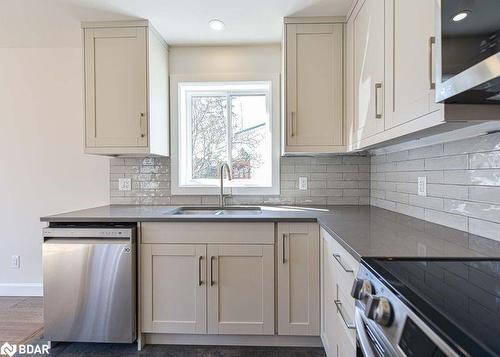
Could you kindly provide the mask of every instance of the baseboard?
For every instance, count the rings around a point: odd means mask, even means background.
[[[259,335],[201,335],[179,334],[144,334],[146,344],[163,344],[194,345],[227,345],[254,346],[307,347],[322,347],[322,343],[319,336],[283,336],[271,335],[267,336]]]
[[[40,283],[10,283],[12,284],[4,283],[0,283],[0,296],[43,296],[43,285]]]

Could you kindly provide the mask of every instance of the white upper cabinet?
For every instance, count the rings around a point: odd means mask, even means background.
[[[302,23],[303,18],[285,19],[284,43],[284,108],[283,143],[284,153],[307,153],[340,152],[345,151],[343,115],[343,22],[335,23],[333,18],[321,23],[314,23],[314,18],[310,19],[308,23]]]
[[[391,0],[358,0],[349,14],[346,26],[346,112],[347,144],[348,150],[358,150],[407,141],[476,124],[481,120],[497,120],[487,106],[481,105],[438,104],[435,100],[435,72],[439,41],[436,34],[436,0],[405,1]]]
[[[124,22],[83,23],[84,32],[85,116],[85,152],[92,154],[114,155],[137,154],[145,154],[168,155],[168,49],[162,38],[154,31],[147,21]]]
[[[351,142],[358,142],[383,131],[385,126],[384,103],[383,104],[385,88],[384,73],[384,0],[367,0],[358,2],[347,24],[347,59],[348,67],[347,80],[351,82],[346,86],[348,91],[347,105],[351,107],[348,111],[349,125],[349,138]]]
[[[387,45],[386,50],[386,76],[385,128],[389,129],[442,109],[442,105],[435,103],[434,55],[435,37],[435,0],[405,1],[387,0],[385,35]]]

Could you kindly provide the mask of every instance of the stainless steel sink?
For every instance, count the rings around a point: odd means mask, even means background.
[[[225,215],[257,215],[262,213],[261,207],[256,206],[229,206],[223,207],[215,206],[201,206],[199,207],[181,207],[176,210],[173,214],[178,215],[218,215],[216,216]]]

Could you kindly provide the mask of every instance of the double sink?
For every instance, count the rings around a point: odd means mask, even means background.
[[[214,216],[229,215],[258,215],[262,213],[261,207],[255,206],[223,206],[225,207],[217,206],[203,206],[199,207],[180,207],[171,214],[178,215],[210,215]]]

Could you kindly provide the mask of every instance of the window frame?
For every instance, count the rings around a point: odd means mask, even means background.
[[[268,106],[271,147],[271,172],[270,186],[257,186],[253,185],[230,188],[232,195],[277,195],[281,192],[279,187],[280,167],[279,163],[280,155],[280,119],[279,74],[273,73],[269,74],[214,74],[192,75],[170,75],[172,129],[171,134],[171,195],[218,195],[220,191],[218,180],[212,184],[202,185],[181,185],[179,175],[183,174],[179,167],[179,159],[181,155],[190,155],[186,147],[191,145],[187,139],[188,133],[185,126],[192,123],[180,123],[183,108],[182,97],[180,92],[182,84],[187,83],[194,85],[198,83],[202,84],[213,83],[214,85],[252,83],[265,82],[270,84],[267,106]],[[232,91],[237,95],[261,94],[263,92],[243,89]],[[224,95],[230,96],[231,91],[223,91]],[[225,187],[230,187],[231,183],[226,181]],[[214,95],[215,91],[209,91],[210,95]],[[228,125],[232,124],[228,116]],[[228,101],[228,108],[232,102]]]

